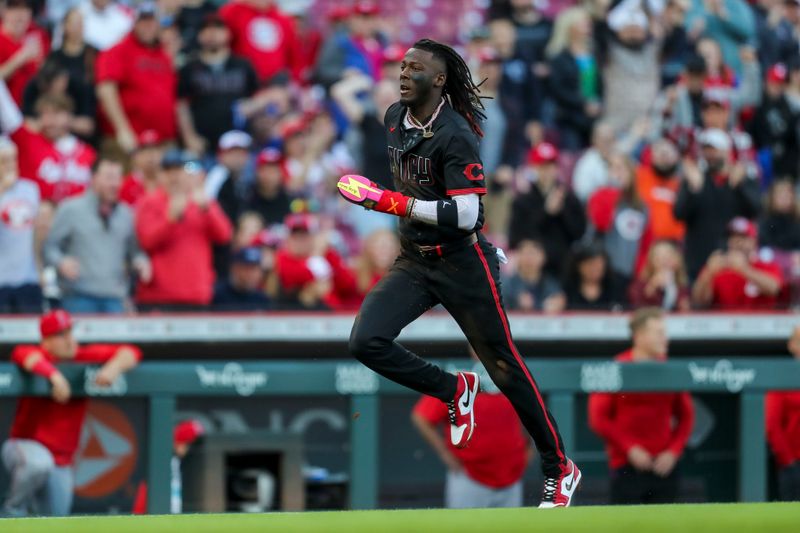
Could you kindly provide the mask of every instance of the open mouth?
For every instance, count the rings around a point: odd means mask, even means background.
[[[403,84],[401,84],[400,87],[400,92],[401,96],[404,96],[408,94],[411,90],[407,85]]]

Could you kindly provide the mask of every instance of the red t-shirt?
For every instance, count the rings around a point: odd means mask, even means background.
[[[144,182],[142,178],[134,173],[129,173],[124,179],[120,191],[120,200],[125,203],[131,206],[135,206],[148,192]]]
[[[18,147],[18,163],[20,175],[37,183],[42,199],[57,203],[70,196],[81,194],[87,187],[91,178],[91,167],[96,158],[96,151],[73,135],[55,142],[23,125],[11,134],[11,138]]]
[[[778,295],[773,296],[762,294],[754,283],[750,282],[741,274],[731,269],[723,269],[715,275],[712,281],[713,298],[712,303],[714,308],[722,310],[746,310],[773,309],[777,306]],[[753,268],[768,274],[783,284],[783,277],[780,267],[775,263],[770,261],[766,262],[758,259],[750,263]]]
[[[324,302],[330,309],[341,310],[352,309],[359,298],[357,284],[355,276],[342,259],[334,250],[328,249],[323,257],[330,267],[331,291],[324,297]],[[294,256],[285,249],[280,249],[276,255],[276,271],[281,289],[287,294],[297,293],[316,279],[309,262],[311,258]]]
[[[787,466],[796,461],[800,460],[800,391],[782,391],[780,392],[771,392],[766,395],[766,429],[768,442],[778,464],[782,467]]]
[[[5,80],[8,88],[17,105],[21,105],[24,91],[28,84],[35,76],[49,50],[49,40],[44,32],[40,29],[32,25],[26,34],[21,40],[16,41],[4,33],[0,32],[0,64],[4,64],[21,49],[26,39],[31,38],[35,38],[39,39],[42,52],[41,56],[22,65],[9,77]]]
[[[53,455],[56,465],[65,466],[72,464],[74,454],[78,447],[81,430],[88,404],[88,398],[72,398],[65,404],[58,403],[48,397],[21,397],[18,402],[17,408],[10,435],[13,438],[34,440],[45,446]],[[39,352],[51,363],[65,362],[74,363],[103,364],[115,355],[122,345],[91,345],[79,347],[75,360],[59,360],[39,346],[25,345],[14,348],[11,360],[22,368],[25,359],[33,352]],[[137,347],[126,346],[134,351],[141,360],[141,353]]]
[[[149,129],[157,131],[161,139],[167,140],[174,139],[177,131],[176,110],[177,75],[169,55],[159,46],[149,47],[142,44],[131,33],[117,45],[99,55],[96,64],[96,83],[112,81],[117,84],[122,106],[132,128],[137,134]],[[100,122],[102,130],[107,134],[114,134],[113,128],[106,118]]]
[[[153,269],[153,276],[149,283],[140,283],[136,292],[136,302],[150,304],[174,304],[207,305],[211,302],[215,277],[212,245],[228,243],[232,234],[232,227],[226,216],[217,203],[212,201],[204,211],[191,202],[179,220],[173,221],[168,219],[169,198],[163,190],[159,189],[140,199],[136,209],[136,231],[141,247],[150,257]]]
[[[298,41],[293,20],[279,11],[275,5],[264,10],[240,1],[232,1],[221,7],[219,14],[231,31],[232,40],[231,47],[233,52],[249,59],[261,80],[267,80],[282,71],[288,71],[295,79],[299,79],[303,66],[302,47]]]
[[[590,428],[605,441],[610,466],[613,470],[627,465],[627,454],[631,447],[638,444],[654,456],[666,451],[672,451],[676,456],[680,456],[690,435],[694,420],[694,414],[691,397],[687,392],[662,392],[657,393],[593,393],[589,395],[588,413]],[[616,362],[632,362],[632,355],[630,350],[617,356]]]
[[[503,394],[483,392],[476,397],[474,407],[477,424],[475,432],[467,447],[459,449],[452,446],[449,435],[444,440],[463,466],[468,476],[482,485],[494,488],[504,488],[522,479],[527,463],[527,452],[529,445],[529,440],[510,401]],[[423,396],[415,406],[413,412],[432,424],[444,426],[446,432],[450,431],[446,403],[429,396]]]

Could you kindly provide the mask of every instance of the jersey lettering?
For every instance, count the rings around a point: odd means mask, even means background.
[[[407,158],[403,158],[404,151],[395,147],[389,146],[388,148],[391,170],[393,174],[402,182],[408,183],[412,182],[421,185],[433,185],[432,162],[430,158],[421,156],[414,154],[409,154]]]

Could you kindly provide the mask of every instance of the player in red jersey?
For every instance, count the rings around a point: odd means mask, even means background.
[[[72,321],[70,315],[61,309],[44,315],[40,320],[41,344],[16,347],[12,353],[12,361],[25,371],[47,378],[52,387],[51,397],[23,397],[19,400],[9,439],[2,445],[2,462],[10,474],[11,484],[0,514],[8,516],[23,516],[30,514],[63,516],[69,514],[72,502],[73,484],[72,461],[77,448],[88,403],[87,398],[72,398],[70,384],[56,366],[59,361],[102,365],[95,375],[95,383],[100,386],[109,386],[123,373],[137,365],[141,358],[139,348],[127,345],[95,345],[79,346],[72,333]]]

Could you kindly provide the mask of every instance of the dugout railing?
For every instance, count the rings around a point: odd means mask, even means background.
[[[268,396],[319,396],[344,395],[350,398],[350,508],[371,509],[377,507],[378,489],[379,419],[381,396],[415,394],[381,378],[353,361],[298,362],[280,361],[257,363],[205,362],[199,363],[173,363],[145,362],[107,390],[93,385],[94,367],[64,365],[64,374],[72,384],[73,394],[104,398],[123,397],[144,398],[148,405],[147,457],[148,509],[151,514],[169,512],[172,433],[177,397],[205,396],[210,397],[235,396],[251,398],[255,403]],[[623,364],[582,360],[529,360],[529,364],[547,399],[548,406],[558,421],[567,450],[573,449],[576,437],[576,396],[595,391],[686,391],[739,395],[738,499],[749,502],[765,501],[767,494],[767,450],[764,425],[764,396],[766,391],[800,389],[800,362],[785,358],[762,359],[687,359],[656,363]],[[0,397],[17,397],[21,395],[48,395],[50,386],[44,379],[21,373],[12,364],[0,364]],[[468,361],[448,361],[449,365],[471,366]]]

